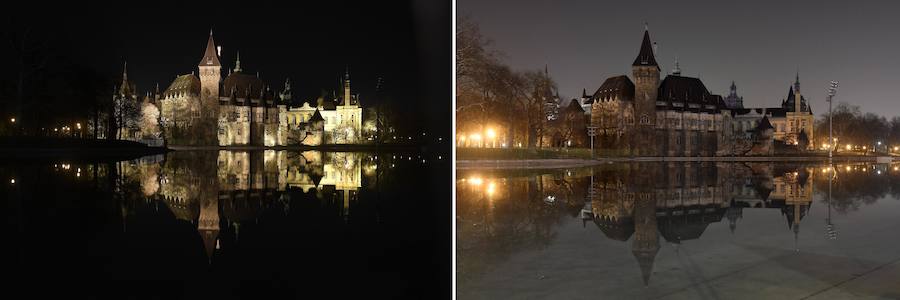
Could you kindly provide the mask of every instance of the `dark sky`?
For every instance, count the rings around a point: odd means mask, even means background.
[[[638,52],[645,22],[649,23],[650,36],[658,43],[658,59],[663,74],[671,73],[676,55],[683,75],[701,78],[711,92],[726,95],[731,81],[735,81],[746,106],[777,106],[786,95],[798,69],[800,74],[801,90],[817,115],[826,111],[825,88],[830,80],[838,80],[840,85],[835,101],[859,105],[864,112],[875,112],[888,117],[900,114],[897,88],[900,83],[900,40],[898,36],[900,3],[885,1],[658,1],[488,1],[461,0],[457,2],[458,16],[468,15],[480,25],[483,34],[493,40],[494,48],[505,53],[504,60],[516,70],[542,69],[547,63],[564,99],[580,96],[583,87],[593,93],[606,77],[622,74],[631,75],[630,66]]]
[[[363,105],[372,96],[377,78],[382,76],[387,91],[398,101],[398,106],[421,116],[416,122],[426,122],[449,133],[451,116],[451,7],[449,1],[316,1],[271,2],[265,1],[225,2],[221,1],[155,1],[143,3],[120,2],[63,4],[34,4],[18,8],[15,18],[28,21],[52,33],[52,41],[69,57],[119,80],[124,60],[128,60],[128,75],[142,92],[152,90],[156,83],[164,90],[177,75],[197,71],[211,26],[217,44],[222,46],[223,75],[234,66],[235,51],[240,51],[242,68],[252,73],[259,72],[265,82],[281,89],[285,78],[291,77],[296,98],[311,100],[323,89],[334,90],[346,67],[350,66],[353,91],[361,94]]]

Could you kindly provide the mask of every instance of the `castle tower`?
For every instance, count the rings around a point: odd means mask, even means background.
[[[201,90],[201,102],[204,106],[204,110],[211,108],[217,103],[219,96],[219,85],[221,78],[220,72],[221,66],[212,33],[210,29],[210,34],[204,55],[198,66],[200,74]]]
[[[634,117],[637,136],[632,136],[634,149],[640,151],[653,151],[649,154],[656,154],[655,140],[653,132],[656,122],[656,103],[660,77],[660,69],[655,58],[648,30],[645,28],[642,42],[638,56],[634,60],[632,67],[635,88],[634,101]]]
[[[351,91],[350,88],[350,82],[349,67],[348,67],[345,74],[343,88],[344,86],[344,106],[349,106],[350,104]]]

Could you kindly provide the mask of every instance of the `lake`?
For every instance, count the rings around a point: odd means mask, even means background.
[[[451,290],[451,227],[448,214],[451,210],[451,160],[446,154],[412,151],[385,152],[258,151],[178,151],[126,161],[74,161],[52,160],[7,162],[0,164],[0,195],[6,195],[5,273],[15,275],[5,282],[15,291],[20,289],[35,298],[43,295],[135,297],[148,296],[163,298],[267,298],[272,295],[299,297],[323,295],[340,298],[363,296],[370,298],[424,298],[445,297]]]
[[[651,163],[613,163],[587,168],[540,170],[458,170],[456,180],[457,293],[461,299],[701,299],[900,298],[900,164],[844,163],[827,164],[803,163],[689,163],[655,162]]]

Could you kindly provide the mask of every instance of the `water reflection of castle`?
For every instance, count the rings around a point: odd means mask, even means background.
[[[621,170],[595,173],[595,178],[586,205],[590,207],[585,217],[591,219],[608,238],[624,242],[632,238],[632,252],[638,262],[645,285],[649,283],[655,258],[660,248],[659,236],[669,243],[678,244],[685,241],[699,238],[711,223],[720,222],[723,217],[728,218],[730,230],[734,232],[745,208],[768,208],[779,209],[786,218],[790,230],[797,236],[800,222],[807,212],[812,201],[812,172],[804,168],[792,168],[774,167],[768,164],[746,166],[706,164],[670,164],[662,167],[651,164],[632,164]]]
[[[142,186],[155,186],[154,190],[144,190],[146,198],[159,200],[178,219],[195,225],[202,239],[209,259],[220,246],[221,233],[228,233],[231,239],[237,240],[242,224],[255,223],[264,212],[275,210],[285,214],[289,208],[291,195],[290,190],[295,190],[303,199],[307,197],[334,203],[341,207],[338,214],[346,220],[349,216],[352,203],[356,203],[358,190],[362,186],[363,164],[375,164],[360,153],[325,153],[317,151],[294,152],[267,150],[263,151],[219,151],[218,155],[210,156],[206,153],[170,155],[162,168],[157,167],[157,174],[142,174]],[[365,170],[375,170],[371,166]]]

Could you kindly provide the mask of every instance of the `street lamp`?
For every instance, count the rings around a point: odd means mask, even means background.
[[[491,143],[491,147],[494,147],[495,145],[495,141],[496,133],[493,128],[489,128],[486,130],[486,134]]]

